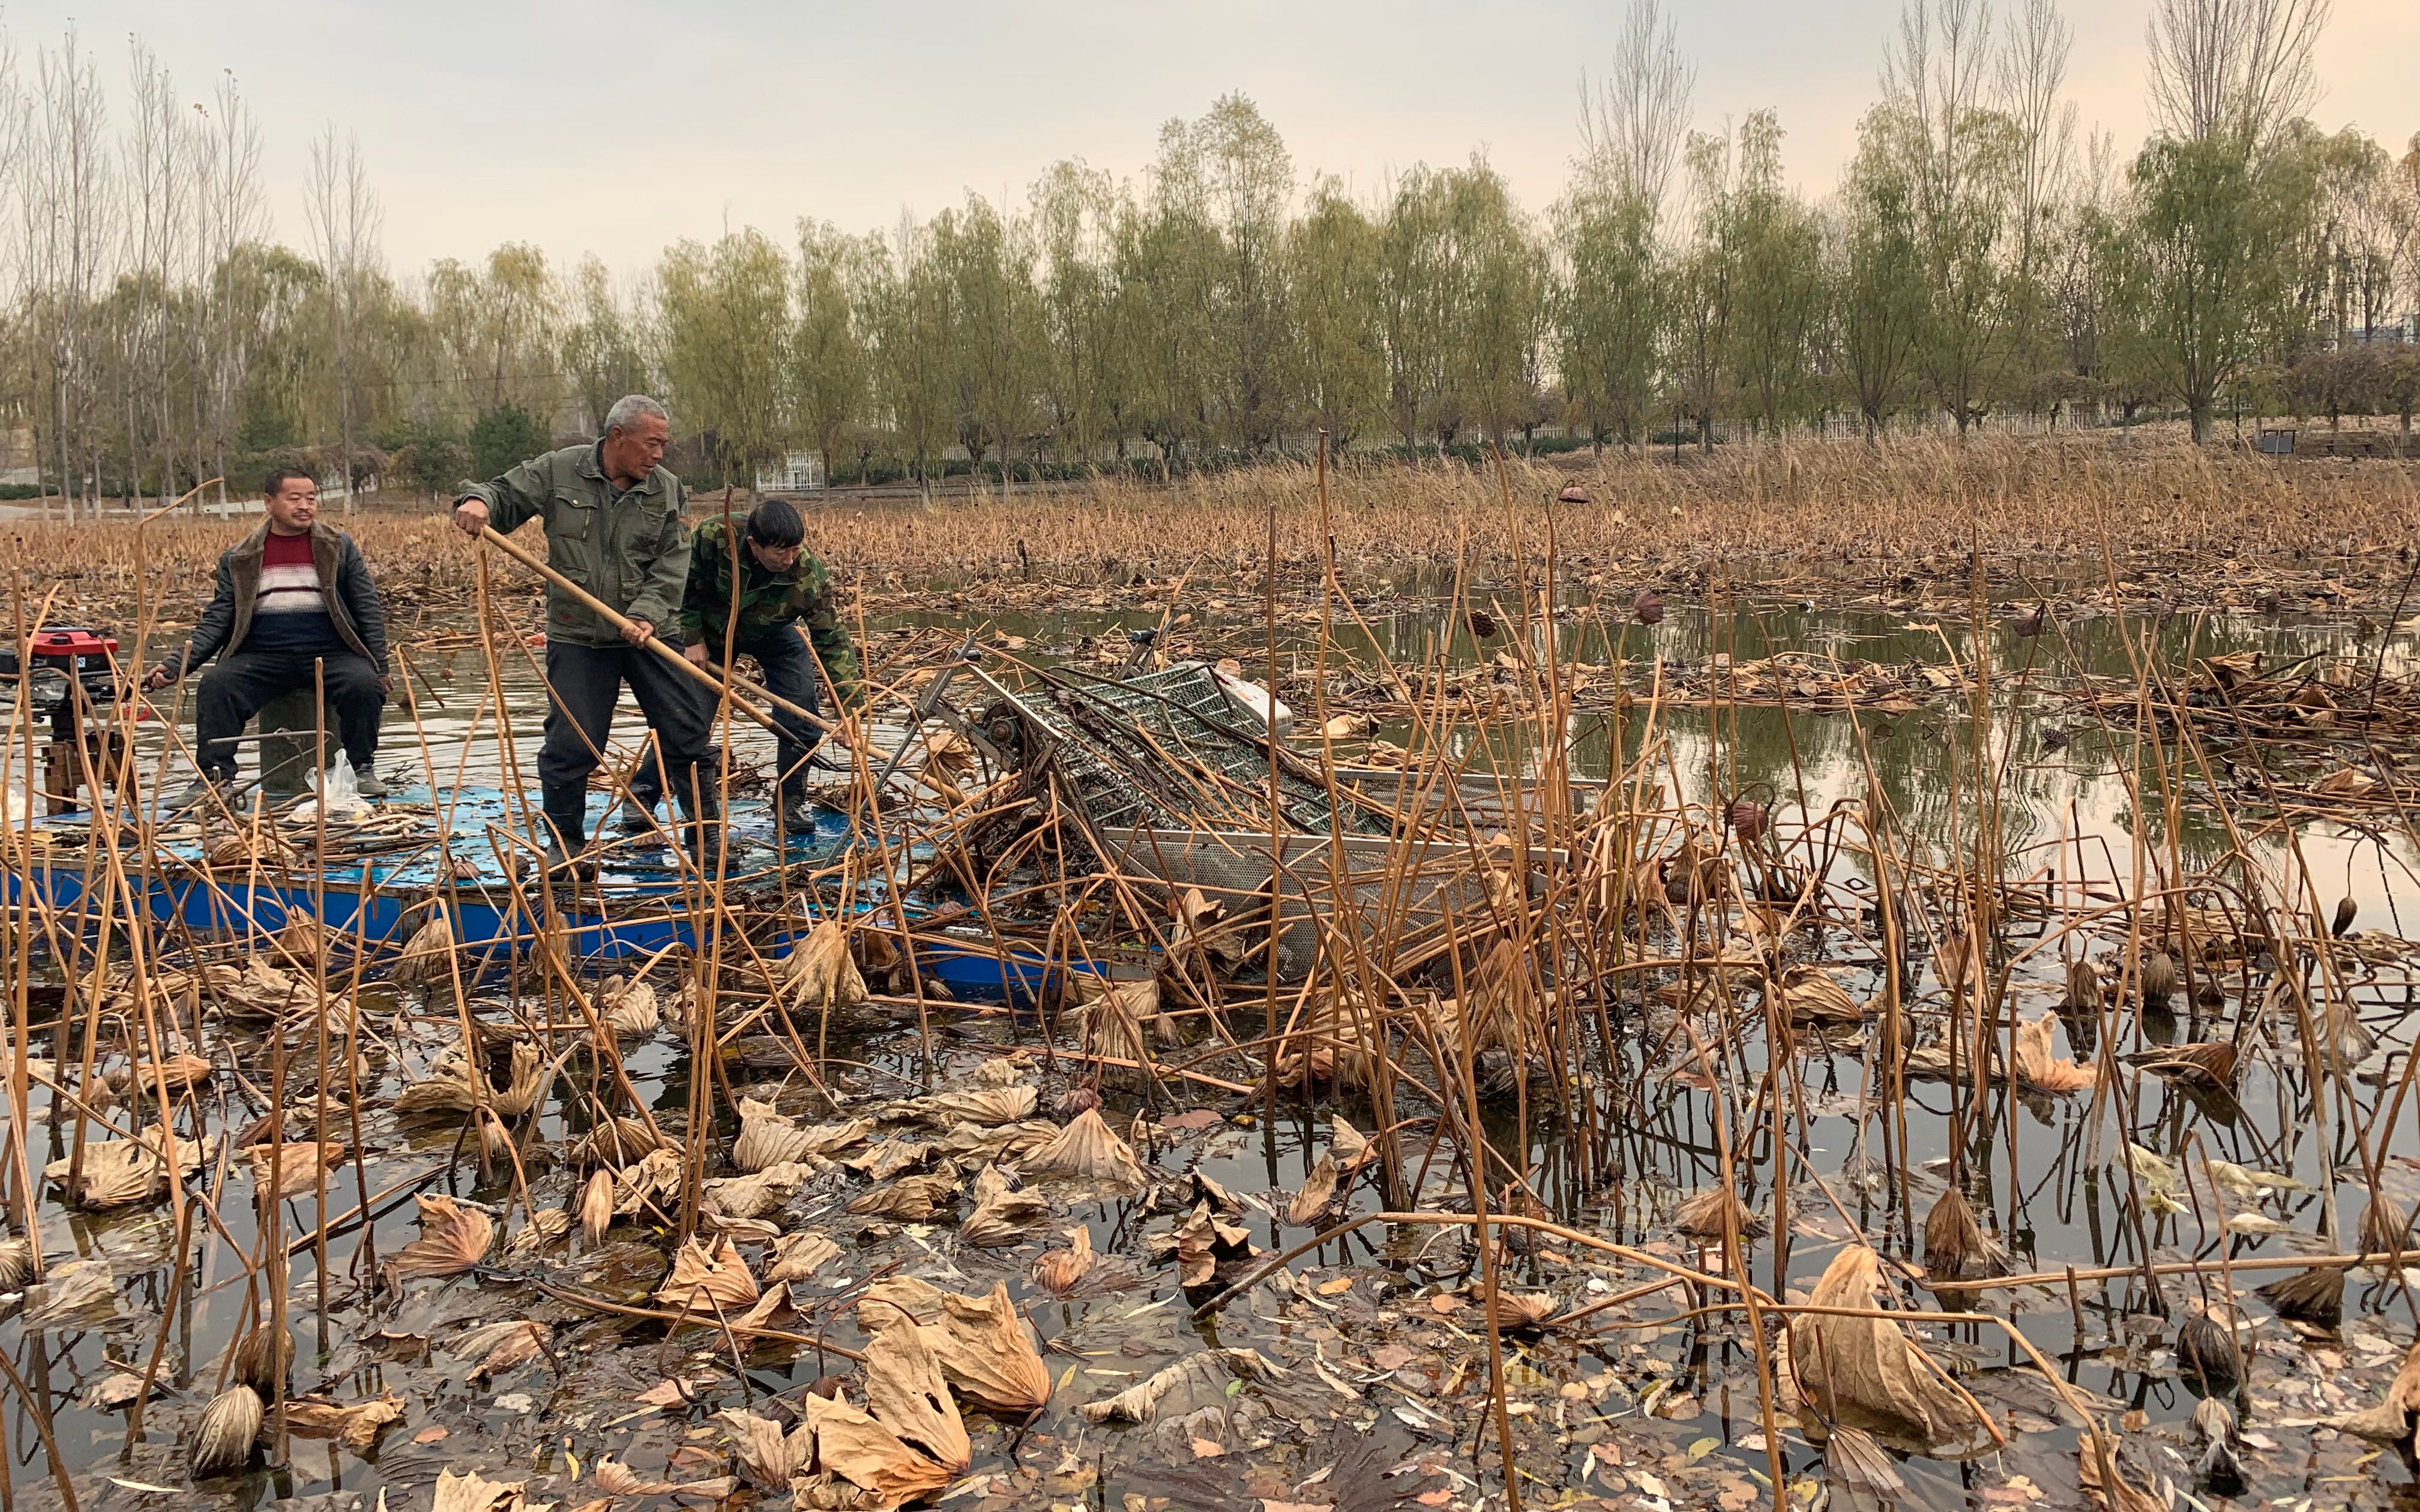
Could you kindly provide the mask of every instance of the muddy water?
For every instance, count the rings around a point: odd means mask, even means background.
[[[367,1453],[298,1438],[281,1467],[190,1487],[181,1446],[250,1300],[237,1254],[259,1247],[248,1176],[233,1176],[218,1207],[226,1232],[173,1289],[163,1210],[97,1219],[45,1206],[42,1245],[51,1264],[106,1262],[114,1295],[58,1318],[10,1304],[0,1343],[47,1414],[82,1505],[158,1507],[187,1494],[232,1506],[330,1496],[424,1508],[438,1470],[475,1467],[571,1507],[600,1494],[571,1469],[617,1458],[653,1480],[720,1473],[710,1415],[849,1368],[814,1352],[761,1347],[737,1366],[721,1339],[594,1315],[533,1292],[522,1273],[611,1298],[642,1296],[663,1264],[656,1235],[634,1227],[479,1277],[373,1288],[358,1225],[332,1237],[324,1288],[309,1249],[290,1260],[296,1390],[347,1401],[396,1393],[406,1415]],[[1050,1228],[1006,1251],[961,1249],[950,1227],[875,1223],[845,1213],[856,1182],[795,1197],[779,1221],[831,1233],[845,1252],[795,1298],[841,1344],[860,1341],[845,1300],[872,1276],[903,1272],[978,1294],[1001,1278],[1028,1307],[1059,1391],[1031,1426],[970,1417],[976,1460],[957,1506],[1212,1506],[1467,1504],[1500,1473],[1494,1446],[1472,1456],[1487,1363],[1477,1309],[1443,1294],[1466,1267],[1427,1230],[1366,1228],[1297,1261],[1298,1295],[1259,1288],[1197,1323],[1170,1267],[1142,1260],[1142,1241],[1181,1218],[1191,1198],[1060,1204],[1052,1228],[1086,1224],[1096,1248],[1134,1265],[1130,1288],[1056,1302],[1023,1279]],[[2093,1269],[2155,1259],[2238,1259],[2356,1247],[2322,1240],[2332,1172],[2339,1235],[2365,1200],[2358,1158],[2340,1119],[2316,1119],[2289,1053],[2257,1058],[2225,1108],[2144,1077],[2124,1120],[2083,1099],[1989,1098],[1965,1151],[1976,1210],[2023,1270]],[[1506,1370],[1529,1503],[1575,1492],[1648,1505],[1746,1504],[1769,1469],[1747,1335],[1719,1315],[1691,1319],[1678,1289],[1602,1315],[1621,1329],[1511,1341]],[[2057,911],[2130,874],[2135,819],[2118,764],[2136,759],[2130,730],[2105,733],[2055,698],[2081,673],[2127,674],[2133,654],[2338,655],[2358,645],[2349,626],[2208,620],[2143,627],[2087,618],[2033,642],[1993,631],[1994,729],[2016,757],[1998,811],[1999,845]],[[1978,807],[1953,756],[1972,734],[1968,712],[1951,702],[1888,714],[1674,705],[1660,714],[1675,783],[1702,800],[1707,773],[1771,798],[1783,832],[1878,783],[1904,834],[1939,856],[1970,840]],[[1861,1041],[1800,1037],[1787,1229],[1748,1257],[1759,1283],[1805,1289],[1853,1227],[1906,1256],[1947,1176],[1949,1088],[1913,1082],[1901,1149],[1858,1113]],[[1571,1226],[1695,1262],[1663,1220],[1677,1200],[1721,1180],[1714,1114],[1739,1129],[1745,1109],[1686,1082],[1635,1032],[1617,1034],[1595,1088],[1613,1179],[1581,1187],[1572,1131],[1540,1093],[1525,1128],[1506,1103],[1490,1131]],[[2255,1497],[2370,1501],[2410,1477],[2314,1421],[2366,1403],[2411,1339],[2414,1315],[2399,1286],[2356,1278],[2339,1341],[2302,1343],[2251,1300]],[[2183,1277],[2155,1304],[2139,1282],[2016,1290],[1993,1300],[2071,1381],[2138,1430],[2137,1462],[2191,1486],[2180,1426],[2197,1397],[2178,1377],[2173,1338],[2201,1288]],[[1962,625],[1781,607],[1714,620],[1681,608],[1654,629],[1566,625],[1582,660],[1658,658],[1677,684],[1724,656],[1745,664],[1785,648],[1893,664],[1972,659]],[[1915,1458],[1900,1466],[1920,1505],[2074,1501],[2073,1432],[1995,1326],[1940,1331],[1930,1344],[2017,1435],[2007,1454],[1970,1465]],[[513,1191],[456,1156],[454,1134],[384,1111],[395,1084],[448,1041],[452,1013],[372,988],[363,1000],[391,1052],[375,1058],[361,1127],[380,1257],[412,1238],[411,1193],[443,1190],[502,1206]],[[1195,1089],[1153,1169],[1171,1188],[1195,1168],[1251,1204],[1240,1219],[1264,1251],[1309,1238],[1275,1218],[1323,1149],[1328,1108]],[[843,1031],[831,1041],[833,1104],[768,1071],[729,1068],[732,1083],[818,1118],[962,1083],[985,1057],[1034,1039],[1030,1020],[967,1011],[942,1014],[937,1056],[908,1030]],[[2306,1186],[2260,1204],[2301,1236],[2220,1238],[2216,1214],[2169,1213],[2134,1225],[2126,1141],[2292,1176]],[[2353,898],[2363,925],[2403,935],[2415,893],[2404,841],[2316,823],[2292,837],[2325,899]],[[1256,1348],[1287,1374],[1267,1385],[1195,1392],[1149,1428],[1092,1426],[1074,1411],[1210,1344]],[[483,671],[466,655],[421,712],[441,779],[495,780],[496,745],[469,737]],[[1089,659],[1159,615],[1137,609],[987,621],[1035,658]],[[1631,1265],[1539,1244],[1512,1260],[1514,1281],[1578,1306],[1648,1278]],[[479,1323],[522,1318],[552,1323],[552,1355],[478,1381],[444,1346]],[[1376,639],[1397,660],[1466,662],[1500,648],[1431,609],[1375,620]],[[2382,1049],[2359,1092],[2373,1103],[2401,1072],[2411,995],[2389,965],[2358,996]],[[5,1421],[12,1491],[31,1506],[57,1501],[35,1405],[10,1390]],[[690,1066],[669,1030],[626,1054],[640,1090],[666,1119],[687,1108]],[[124,1409],[89,1405],[92,1389],[166,1337],[161,1393],[130,1445]],[[2123,1049],[2215,1037],[2190,1013],[2125,1014]],[[2384,1144],[2381,1185],[2407,1206],[2420,1196],[2410,1114]],[[2216,864],[2230,841],[2213,814],[2193,807],[2174,841],[2188,871]],[[1189,628],[1196,648],[1253,661],[1262,629],[1246,616]],[[539,689],[520,667],[505,677],[521,769],[535,757]],[[2017,1001],[2031,1019],[2059,996],[2055,950],[2020,964]],[[635,1398],[672,1376],[691,1381],[700,1405],[652,1410]],[[1767,1069],[1769,1046],[1754,1035],[1726,1049],[1745,1088]],[[564,1202],[574,1177],[538,1160],[529,1188],[541,1207]],[[1575,759],[1584,776],[1610,767],[1609,734],[1583,725]],[[413,727],[391,712],[385,765],[420,763]],[[1769,1215],[1772,1150],[1760,1149],[1741,1196]],[[1818,1452],[1786,1430],[1787,1474],[1821,1480]],[[1862,997],[1879,987],[1869,953],[1850,947],[1847,984]],[[1420,1196],[1429,1207],[1461,1207],[1439,1157]],[[1294,626],[1280,643],[1281,684],[1313,653]],[[310,1196],[287,1203],[284,1234],[309,1233],[317,1220]],[[540,1149],[577,1134],[554,1110],[535,1129]],[[327,1200],[339,1214],[356,1206],[350,1165]],[[1112,1085],[1108,1101],[1122,1130],[1140,1100]],[[2280,864],[2286,836],[2251,841],[2262,864]],[[258,1046],[237,1043],[235,1064],[260,1080]],[[1334,1106],[1366,1132],[1372,1114],[1349,1099]],[[1045,1107],[1067,1081],[1038,1068]],[[225,1074],[211,1094],[248,1106]]]

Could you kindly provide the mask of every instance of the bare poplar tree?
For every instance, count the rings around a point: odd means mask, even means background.
[[[259,184],[261,147],[257,125],[241,98],[233,71],[224,72],[211,108],[195,105],[201,125],[196,146],[197,243],[203,264],[201,286],[204,380],[200,385],[201,429],[210,474],[225,479],[245,373],[250,363],[256,292],[240,270],[238,252],[267,236],[269,226]],[[227,492],[222,480],[217,495],[224,504]]]
[[[99,485],[98,429],[90,423],[87,330],[94,288],[101,275],[110,241],[104,103],[92,58],[70,29],[56,53],[39,54],[36,97],[25,148],[20,154],[20,206],[28,276],[32,283],[51,452],[62,478],[63,504],[71,519],[76,497],[91,499]]]
[[[130,498],[140,490],[147,452],[163,504],[175,496],[176,455],[173,407],[177,369],[170,311],[190,227],[192,141],[171,78],[140,40],[129,39],[133,109],[124,147],[128,249],[133,277],[127,288],[131,307],[122,324],[126,341],[125,374],[119,397],[125,412],[126,486]],[[151,432],[147,448],[142,442],[147,424]],[[147,379],[149,393],[137,392]]]
[[[1669,191],[1689,118],[1698,70],[1679,52],[1676,22],[1663,13],[1659,0],[1633,0],[1610,73],[1591,89],[1584,74],[1581,85],[1581,174],[1594,178],[1598,187],[1644,200],[1660,213]]]
[[[27,308],[29,289],[23,237],[0,237],[0,351],[22,350],[19,326]],[[4,32],[0,32],[0,163],[17,163],[26,124],[26,106],[15,63],[14,48]],[[7,224],[18,210],[23,174],[0,171],[0,224]],[[25,413],[32,413],[33,393],[23,386],[29,375],[10,373],[0,390],[13,404],[22,403]],[[35,454],[38,479],[39,454],[38,433]]]
[[[2331,11],[2330,0],[2158,0],[2147,28],[2153,117],[2160,129],[2189,142],[2203,142],[2228,131],[2242,133],[2247,149],[2264,148],[2282,126],[2307,112],[2319,94],[2313,55]]]
[[[2003,111],[2016,122],[2020,158],[2015,176],[2019,241],[2014,255],[2019,286],[2029,291],[2037,283],[2044,229],[2061,195],[2072,162],[2077,106],[2059,100],[2073,42],[2073,31],[2054,0],[2024,0],[2006,31],[1997,69],[1997,91]]]
[[[340,147],[332,123],[312,146],[305,208],[315,255],[324,275],[339,424],[339,441],[346,514],[353,511],[356,478],[353,424],[357,411],[356,395],[355,333],[365,285],[376,270],[381,213],[375,194],[369,188],[357,139],[349,134]]]

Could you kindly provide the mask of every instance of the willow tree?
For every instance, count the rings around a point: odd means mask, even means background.
[[[677,243],[664,255],[658,273],[664,373],[675,416],[682,428],[706,439],[726,479],[749,476],[751,464],[778,455],[788,437],[783,406],[785,389],[784,356],[788,342],[788,260],[770,239],[752,229],[725,235],[710,248],[688,239]]]
[[[872,354],[861,316],[859,291],[867,282],[879,256],[878,246],[827,224],[802,220],[798,226],[799,255],[793,281],[793,323],[784,358],[790,411],[795,433],[816,451],[828,481],[833,474],[833,453],[850,430],[865,418],[873,383]]]
[[[1570,191],[1555,212],[1563,275],[1554,307],[1568,413],[1600,447],[1607,434],[1629,445],[1644,441],[1658,390],[1668,314],[1669,275],[1660,240],[1665,208],[1687,121],[1696,73],[1679,53],[1676,29],[1654,0],[1635,0],[1609,73],[1591,92],[1583,85],[1582,147]]]
[[[542,251],[529,243],[506,243],[493,250],[479,267],[445,258],[433,265],[427,283],[431,319],[453,364],[447,379],[461,401],[483,411],[514,402],[535,413],[551,414],[557,393],[553,363],[560,313],[558,292]]]
[[[1031,214],[1037,242],[1040,348],[1037,374],[1041,407],[1055,455],[1062,462],[1094,459],[1113,432],[1121,380],[1116,363],[1112,261],[1121,194],[1109,175],[1073,159],[1055,164],[1031,190]]]
[[[1724,253],[1731,269],[1727,364],[1748,409],[1761,421],[1767,436],[1777,435],[1785,421],[1795,417],[1812,383],[1817,330],[1824,318],[1827,301],[1822,230],[1814,215],[1783,186],[1780,149],[1783,133],[1772,111],[1752,112],[1739,130],[1737,181],[1725,202]]]
[[[1387,404],[1408,457],[1418,460],[1419,437],[1444,396],[1451,357],[1450,230],[1452,186],[1446,177],[1419,164],[1400,180],[1388,205],[1378,240],[1376,310],[1385,362]]]
[[[2129,175],[2136,204],[2121,245],[2122,354],[2131,372],[2186,409],[2196,442],[2211,436],[2219,394],[2256,360],[2266,330],[2284,316],[2293,279],[2288,250],[2307,232],[2318,203],[2310,133],[2297,124],[2316,91],[2311,57],[2328,8],[2323,0],[2159,0],[2150,30],[2152,98],[2160,132],[2138,155]]]
[[[588,430],[601,433],[603,419],[611,405],[621,396],[650,388],[647,332],[639,312],[616,291],[609,270],[601,260],[593,255],[584,258],[573,276],[568,302],[569,317],[561,333],[561,362],[571,395]]]
[[[1285,265],[1295,340],[1293,385],[1302,421],[1327,433],[1332,448],[1345,448],[1361,428],[1385,413],[1386,363],[1376,299],[1379,232],[1367,214],[1346,195],[1338,180],[1323,178],[1313,184],[1306,212],[1288,228]]]
[[[1838,351],[1869,441],[1874,441],[1901,401],[1923,312],[1920,256],[1916,225],[1916,188],[1899,147],[1905,130],[1894,117],[1900,107],[1886,103],[1872,108],[1860,124],[1860,147],[1847,173],[1839,199],[1839,226],[1832,259]]]
[[[1038,300],[1032,282],[1032,255],[1025,231],[979,196],[970,195],[965,206],[937,215],[931,228],[931,258],[938,274],[948,282],[957,437],[979,469],[987,449],[997,448],[1003,492],[1011,490],[1015,443],[1032,428],[1037,387]]]
[[[1209,285],[1213,301],[1212,396],[1221,440],[1242,452],[1263,450],[1277,443],[1288,406],[1286,358],[1290,343],[1283,257],[1286,224],[1294,194],[1293,164],[1278,132],[1247,97],[1232,93],[1218,100],[1206,115],[1173,136],[1183,171],[1196,178],[1199,210],[1216,238],[1203,247],[1216,252]]]
[[[1963,434],[1986,413],[2009,354],[2003,338],[2010,312],[2007,246],[2024,162],[2023,135],[2009,114],[1992,107],[1987,92],[1994,41],[1988,0],[1909,0],[1884,75],[1891,109],[1875,118],[1894,133],[1894,147],[1909,171],[1924,304],[1915,356],[1938,405]]]
[[[875,402],[895,455],[911,469],[929,501],[933,475],[950,440],[956,410],[952,338],[953,311],[951,283],[933,258],[930,232],[905,215],[860,292],[861,317],[875,341]]]
[[[1457,416],[1476,424],[1499,449],[1506,446],[1512,430],[1532,430],[1538,419],[1546,267],[1544,252],[1501,176],[1476,157],[1468,166],[1447,176],[1448,275],[1443,284],[1449,333],[1448,387]]]
[[[1135,430],[1158,449],[1163,477],[1188,446],[1205,448],[1214,439],[1213,417],[1218,383],[1216,290],[1221,251],[1182,122],[1166,126],[1146,199],[1121,215],[1115,235],[1115,343]]]

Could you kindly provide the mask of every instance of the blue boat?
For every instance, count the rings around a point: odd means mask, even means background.
[[[602,844],[596,881],[548,890],[535,884],[535,815],[493,788],[396,788],[372,810],[418,808],[441,822],[389,850],[336,860],[323,870],[245,859],[211,864],[200,835],[126,851],[127,880],[145,917],[204,939],[272,935],[296,918],[318,918],[325,928],[372,954],[396,949],[440,909],[447,917],[467,973],[504,969],[523,956],[551,910],[558,944],[582,964],[602,964],[698,944],[691,898],[700,881],[667,844],[624,841]],[[1052,989],[1070,964],[995,941],[978,931],[945,927],[918,934],[918,973],[963,1000],[1025,1002]],[[34,858],[23,874],[0,871],[0,887],[12,906],[29,898],[66,926],[89,933],[106,914],[123,920],[128,908],[101,896],[109,872],[85,869],[85,816],[75,814],[36,821]],[[782,835],[768,804],[738,799],[728,806],[726,883],[774,882],[777,872],[829,867],[871,841],[846,815],[824,810],[811,833]],[[802,910],[795,928],[775,930],[768,943],[777,955],[835,907],[861,918],[887,908],[878,877],[841,903],[800,888],[793,896]],[[615,801],[602,794],[592,796],[592,831]],[[934,918],[931,905],[908,905],[909,926]],[[893,857],[921,858],[922,851],[893,847]]]

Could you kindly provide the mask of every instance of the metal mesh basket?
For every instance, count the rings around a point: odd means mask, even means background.
[[[1118,681],[1059,669],[1041,695],[1024,702],[1025,712],[1048,735],[1047,758],[1063,791],[1078,802],[1093,825],[1116,826],[1266,828],[1270,758],[1258,720],[1241,714],[1208,665],[1187,663]],[[1289,827],[1309,834],[1326,834],[1333,819],[1353,834],[1385,833],[1385,819],[1350,801],[1333,816],[1330,791],[1281,759],[1278,783],[1283,818]]]

